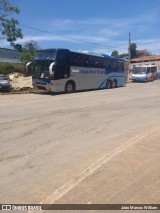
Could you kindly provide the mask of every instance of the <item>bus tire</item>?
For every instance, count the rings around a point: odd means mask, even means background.
[[[67,93],[71,93],[75,91],[75,83],[72,81],[68,81],[65,86],[65,92]]]
[[[112,88],[117,88],[117,80],[115,78],[112,82]]]
[[[106,89],[110,89],[112,87],[112,83],[111,80],[108,80],[106,83]]]

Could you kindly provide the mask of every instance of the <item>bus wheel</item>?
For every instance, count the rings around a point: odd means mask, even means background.
[[[106,84],[106,88],[109,89],[113,86],[112,85],[111,80],[108,80]]]
[[[75,84],[72,82],[70,81],[66,83],[65,88],[65,92],[67,93],[71,93],[75,91]]]
[[[112,88],[117,88],[117,80],[114,79],[112,83]]]

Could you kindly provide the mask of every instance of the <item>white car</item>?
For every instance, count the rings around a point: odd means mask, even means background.
[[[8,91],[8,93],[11,89],[11,81],[8,76],[4,75],[0,75],[0,91]]]

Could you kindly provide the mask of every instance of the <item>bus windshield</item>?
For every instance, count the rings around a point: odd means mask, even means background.
[[[37,51],[36,55],[35,56],[35,60],[51,60],[55,61],[56,59],[57,54],[57,50],[53,49],[51,50],[41,50]]]
[[[146,72],[146,67],[134,67],[133,75],[134,74],[145,74]]]

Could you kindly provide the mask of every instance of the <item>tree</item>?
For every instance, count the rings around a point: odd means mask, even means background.
[[[137,47],[136,43],[131,43],[130,45],[130,49],[131,59],[134,58],[138,57],[138,54],[136,49]]]
[[[29,52],[24,52],[21,56],[20,61],[25,64],[29,63],[28,62],[33,60],[34,56]]]
[[[37,42],[32,40],[29,41],[25,43],[23,48],[22,51],[23,49],[23,54],[22,54],[20,59],[21,61],[21,62],[25,63],[25,64],[34,59],[35,54],[36,52],[39,48],[39,46]]]
[[[0,40],[5,39],[10,43],[10,45],[16,49],[21,50],[21,45],[15,43],[18,38],[23,38],[22,31],[21,29],[16,26],[19,24],[18,20],[10,16],[15,13],[18,14],[19,14],[20,11],[18,7],[10,4],[9,0],[0,0],[0,31],[1,33]]]
[[[111,55],[113,57],[119,57],[119,54],[117,50],[114,50]]]
[[[39,46],[37,42],[33,40],[31,40],[29,41],[24,44],[23,51],[25,51],[30,52],[33,56],[35,53],[39,48]]]

